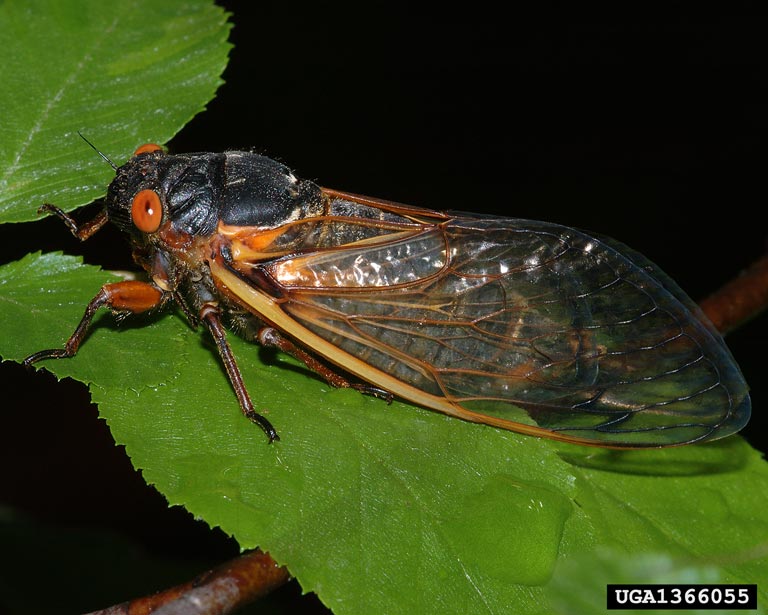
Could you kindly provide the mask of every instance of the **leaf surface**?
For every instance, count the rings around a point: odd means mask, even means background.
[[[176,0],[165,2],[139,0],[111,3],[95,0],[33,1],[0,3],[0,46],[4,51],[4,60],[0,66],[0,108],[3,117],[0,144],[0,222],[16,222],[36,219],[37,208],[46,201],[68,210],[86,204],[101,196],[114,173],[77,135],[79,130],[119,165],[142,143],[148,141],[165,143],[196,114],[202,110],[220,85],[230,46],[226,41],[230,29],[225,11],[209,2]]]

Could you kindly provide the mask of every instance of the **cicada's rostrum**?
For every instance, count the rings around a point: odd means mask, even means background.
[[[176,302],[193,322],[204,322],[213,337],[244,414],[263,428],[270,440],[278,439],[274,427],[254,409],[225,336],[225,324],[262,344],[273,345],[300,358],[336,386],[352,386],[383,397],[395,396],[452,416],[536,436],[606,447],[656,447],[691,443],[728,436],[744,426],[751,412],[747,386],[726,345],[693,302],[661,270],[621,244],[556,224],[528,220],[442,213],[328,189],[298,178],[283,164],[251,152],[166,154],[158,146],[144,146],[117,171],[98,219],[81,226],[52,205],[45,208],[63,218],[78,237],[85,239],[109,220],[130,236],[135,260],[148,274],[148,282],[128,281],[105,285],[87,307],[83,319],[63,349],[42,351],[27,358],[27,364],[76,353],[95,312],[103,305],[116,311],[139,312]]]

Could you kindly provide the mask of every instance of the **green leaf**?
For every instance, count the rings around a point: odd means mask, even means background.
[[[291,570],[306,590],[315,591],[336,613],[491,612],[546,613],[549,588],[578,578],[577,571],[557,565],[608,547],[628,560],[648,552],[716,568],[724,582],[754,582],[768,578],[768,564],[755,545],[768,544],[768,468],[759,455],[738,437],[711,444],[661,450],[620,452],[563,445],[464,422],[404,404],[383,402],[351,391],[331,390],[287,357],[270,355],[231,334],[230,340],[254,400],[277,428],[283,440],[269,445],[263,433],[240,415],[235,397],[207,337],[190,329],[177,314],[145,319],[144,327],[102,318],[74,359],[45,362],[46,369],[87,382],[118,443],[123,443],[135,466],[174,504],[182,504],[194,514],[234,535],[244,548],[260,546]],[[76,267],[71,256],[33,255],[0,269],[0,308],[6,317],[0,327],[0,355],[16,360],[43,347],[60,346],[75,326],[85,302],[108,277],[93,267]]]
[[[47,201],[67,210],[86,204],[101,196],[114,173],[76,134],[80,131],[118,164],[145,141],[166,142],[196,114],[202,110],[220,84],[230,46],[226,41],[230,26],[225,12],[211,2],[188,0],[165,1],[135,0],[113,3],[90,0],[37,0],[0,3],[0,47],[4,52],[4,60],[0,65],[0,108],[3,117],[0,144],[0,222],[35,220],[37,207]]]

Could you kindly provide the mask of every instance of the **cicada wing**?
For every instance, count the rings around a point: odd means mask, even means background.
[[[468,419],[519,431],[604,446],[631,447],[665,446],[721,437],[739,430],[748,420],[750,408],[746,383],[719,335],[696,316],[694,304],[662,275],[650,275],[656,269],[634,252],[629,257],[609,243],[565,226],[523,220],[463,217],[423,226],[418,230],[351,244],[260,263],[237,260],[231,265],[244,280],[266,275],[280,288],[280,310],[285,322],[274,322],[296,337],[306,330],[324,342],[317,352],[382,387],[393,378],[403,384],[396,393],[422,404]]]

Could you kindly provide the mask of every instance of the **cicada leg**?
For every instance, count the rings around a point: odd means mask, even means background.
[[[214,305],[205,303],[200,311],[200,320],[205,323],[214,340],[228,376],[238,399],[243,414],[250,420],[258,425],[266,434],[271,442],[280,439],[276,431],[269,421],[255,410],[242,378],[240,370],[226,338],[226,331],[222,324],[220,310]]]
[[[104,285],[96,296],[90,301],[80,322],[73,333],[67,341],[64,348],[44,350],[33,354],[24,359],[23,364],[27,367],[42,360],[49,359],[69,358],[75,355],[87,333],[96,312],[102,307],[107,307],[118,312],[140,313],[161,305],[165,299],[166,295],[163,291],[148,283],[137,281],[125,281]]]
[[[282,335],[275,329],[271,327],[263,327],[258,331],[257,340],[262,346],[276,348],[292,356],[303,363],[312,371],[318,374],[330,385],[336,388],[351,388],[364,394],[385,400],[390,404],[393,400],[393,394],[385,390],[366,384],[352,383],[307,352]]]
[[[91,220],[87,222],[79,224],[70,216],[56,206],[49,204],[44,204],[38,210],[38,214],[46,213],[50,213],[56,216],[63,221],[74,236],[82,241],[84,241],[89,238],[105,225],[108,220],[106,210],[103,210]]]

